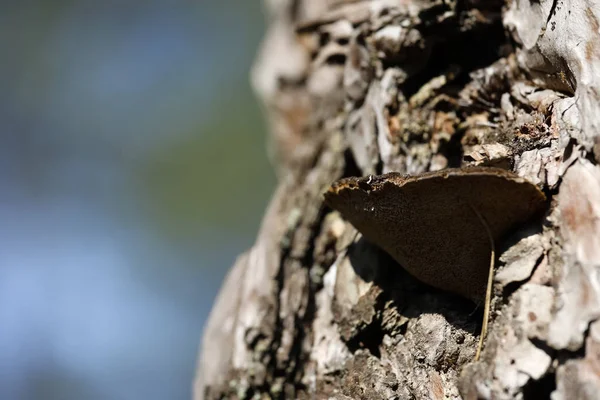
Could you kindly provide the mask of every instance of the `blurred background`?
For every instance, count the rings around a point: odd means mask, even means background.
[[[223,277],[239,253],[251,246],[275,182],[266,154],[265,127],[258,105],[249,88],[249,70],[264,30],[261,1],[207,0],[145,0],[113,1],[83,0],[0,0],[0,89],[0,399],[190,399],[201,331]]]

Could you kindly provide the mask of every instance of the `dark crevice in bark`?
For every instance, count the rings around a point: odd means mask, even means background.
[[[556,382],[556,367],[550,367],[550,370],[538,380],[531,379],[523,388],[524,399],[550,398],[550,394],[557,389]],[[562,365],[571,360],[580,360],[586,357],[586,350],[585,339],[583,345],[577,350],[572,351],[566,349],[556,350],[551,347],[545,342],[539,339],[533,338],[530,342],[541,350],[545,352],[551,357],[558,362],[558,366]],[[583,335],[584,339],[588,337],[590,325],[597,320],[594,320],[589,323],[587,328]]]
[[[553,0],[553,2],[546,21],[546,27],[550,21],[555,14],[558,1],[559,0]]]
[[[346,149],[344,152],[344,157],[345,161],[344,162],[345,167],[342,177],[363,176],[361,170],[358,166],[350,149]]]
[[[448,161],[447,168],[457,168],[461,167],[464,155],[463,147],[461,141],[463,137],[465,132],[464,131],[458,132],[451,136],[449,141],[440,143],[439,153],[444,155]]]
[[[319,236],[323,233],[325,217],[330,210],[321,202],[320,194],[317,194],[317,198],[307,202],[307,205],[321,204],[310,224],[304,227],[309,230],[308,238],[301,236],[293,239],[292,243],[298,240],[305,242],[307,246],[299,260],[300,268],[308,270],[308,280],[305,292],[299,295],[306,296],[306,309],[303,315],[294,314],[294,323],[293,342],[289,351],[288,363],[284,369],[274,370],[274,377],[284,378],[289,390],[293,386],[295,392],[306,390],[305,386],[301,381],[304,367],[308,361],[309,354],[305,352],[304,341],[312,335],[312,323],[316,314],[316,293],[322,288],[322,275],[327,272],[330,265],[320,265],[323,269],[318,276],[311,275],[310,270],[317,262],[315,255]],[[315,168],[326,151],[326,142],[323,142],[315,159],[315,164],[311,170]],[[284,328],[281,320],[278,316],[277,331],[281,332]],[[291,253],[286,256],[282,256],[282,260],[291,257]],[[282,287],[277,292],[281,293]]]
[[[294,377],[294,382],[298,391],[306,389],[300,381],[302,372],[302,366],[305,365],[308,359],[308,354],[304,353],[302,345],[306,337],[312,336],[312,323],[316,314],[316,294],[322,287],[322,279],[314,280],[310,273],[308,289],[306,311],[302,319],[296,317],[295,326],[302,326],[295,337],[291,352],[292,355],[296,355],[296,361],[293,369],[290,373],[290,376]],[[315,245],[317,241],[317,237],[322,233],[323,227],[323,221],[329,211],[325,205],[321,206],[309,240],[310,245],[306,252],[302,261],[302,265],[306,268],[312,268],[315,261],[314,257]],[[330,265],[324,266],[323,275],[329,270]],[[331,244],[335,249],[335,243]]]
[[[546,192],[546,206],[544,214],[537,215],[526,225],[522,225],[515,228],[505,236],[503,240],[496,244],[497,250],[497,258],[507,250],[515,245],[521,240],[529,236],[542,233],[545,224],[548,224],[547,214],[552,198]],[[536,258],[534,269],[533,267],[531,274],[522,280],[510,282],[503,286],[501,295],[503,300],[507,301],[524,283],[528,282],[546,255],[544,251],[537,260]],[[499,263],[497,259],[495,263]]]
[[[556,388],[556,373],[548,373],[537,380],[530,379],[526,385],[522,388],[523,395],[523,399],[529,400],[538,399],[549,399],[551,394]]]
[[[346,62],[346,56],[347,55],[338,53],[339,54],[333,54],[328,57],[325,61],[327,64],[332,65],[338,65],[343,66]]]
[[[524,399],[545,399],[550,398],[551,393],[556,390],[556,371],[551,367],[540,379],[530,379],[522,390]],[[530,340],[532,344],[549,355],[554,358],[558,352],[547,345],[544,341],[535,338]]]
[[[424,68],[405,82],[401,87],[404,95],[408,98],[414,94],[426,83],[434,77],[442,75],[452,65],[460,65],[460,72],[455,78],[452,84],[444,88],[441,92],[454,96],[471,80],[469,73],[492,64],[501,57],[501,49],[508,41],[503,29],[500,19],[491,24],[482,26],[466,32],[462,32],[458,21],[454,21],[455,25],[448,27],[445,32],[440,25],[435,25],[435,30],[426,26],[426,24],[417,27],[428,41],[434,41],[430,58]]]
[[[586,354],[586,340],[590,334],[590,326],[599,319],[594,319],[589,321],[585,331],[584,330],[583,336],[584,340],[582,345],[579,349],[575,350],[570,350],[564,349],[557,351],[551,348],[544,342],[539,340],[533,339],[532,342],[537,347],[542,349],[552,356],[558,360],[559,365],[564,365],[567,361],[581,359],[585,358]]]
[[[274,296],[275,301],[275,319],[272,339],[269,348],[266,353],[269,357],[266,367],[267,374],[273,377],[278,376],[277,365],[277,357],[276,359],[277,349],[280,347],[283,330],[282,325],[282,321],[280,316],[281,306],[280,296],[279,295],[282,291],[284,286],[286,261],[288,259],[291,252],[291,247],[283,248],[280,259],[280,263],[277,274],[275,278],[276,284],[276,296]],[[260,392],[269,392],[269,387],[268,383],[274,380],[267,378],[262,386],[258,388]]]
[[[419,19],[423,20],[424,24],[437,26],[436,20],[439,15],[443,15],[446,12],[451,10],[450,6],[444,3],[439,3],[424,10],[420,11],[418,15]]]
[[[535,271],[545,256],[543,252],[535,262],[535,266],[530,275],[525,278],[525,279],[518,281],[511,282],[505,285],[502,289],[502,295],[503,299],[509,299],[524,283],[528,282]]]
[[[314,223],[309,227],[310,231],[310,235],[307,241],[309,245],[300,261],[302,266],[307,269],[312,267],[315,260],[314,255],[315,245],[316,239],[321,231],[322,225],[323,220],[327,212],[326,208],[322,205],[319,209],[318,214]]]
[[[355,336],[346,343],[347,346],[351,353],[355,353],[357,350],[364,349],[368,350],[374,357],[379,358],[381,357],[380,350],[379,348],[383,340],[385,333],[381,326],[381,322],[378,318],[370,323],[367,327],[362,330]]]
[[[301,344],[305,334],[310,334],[310,328],[303,325],[302,321],[295,315],[294,326],[303,328],[295,330],[294,342],[291,347],[288,356],[288,368],[282,369],[277,364],[277,350],[281,346],[284,329],[283,322],[280,315],[282,306],[280,295],[284,290],[286,274],[293,267],[294,261],[292,254],[294,243],[297,238],[292,235],[286,244],[281,245],[280,263],[275,278],[276,285],[274,290],[275,308],[274,312],[275,318],[271,339],[268,347],[262,356],[262,361],[266,366],[266,375],[263,384],[251,386],[247,393],[246,399],[250,399],[256,393],[270,393],[271,398],[280,399],[285,398],[283,391],[279,393],[272,393],[271,384],[279,378],[283,378],[284,382],[296,385],[299,368],[302,364],[301,353],[302,348]],[[300,261],[304,267],[311,265],[303,263],[312,260],[313,247],[316,235],[315,230],[311,230],[309,247]],[[256,340],[248,344],[250,348],[255,348],[261,337],[257,336]],[[283,235],[289,235],[298,231],[296,226],[295,229]],[[318,221],[322,220],[323,211],[321,209]],[[314,312],[310,312],[311,318]]]
[[[536,338],[529,339],[533,345],[539,349],[543,351],[549,355],[552,356],[556,355],[557,351],[551,347],[544,341],[540,339]]]
[[[281,375],[286,378],[285,381],[294,385],[295,391],[300,391],[306,389],[304,385],[300,382],[302,375],[302,367],[308,359],[308,355],[302,352],[303,347],[302,344],[306,335],[311,335],[312,331],[308,322],[315,316],[313,312],[310,319],[306,318],[303,319],[295,318],[295,326],[303,326],[303,329],[297,330],[297,335],[295,336],[293,344],[290,351],[290,358],[295,358],[291,362],[292,366],[291,370]]]

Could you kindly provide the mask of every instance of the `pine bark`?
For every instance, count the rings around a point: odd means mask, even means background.
[[[600,397],[600,151],[600,0],[371,0],[271,0],[265,2],[269,27],[251,76],[262,103],[271,128],[271,154],[279,181],[254,246],[237,260],[224,282],[205,329],[195,387],[195,399],[258,399],[269,398],[330,399],[504,399],[521,398],[590,399]],[[473,362],[483,311],[471,302],[417,282],[378,247],[361,239],[352,226],[323,204],[323,193],[336,179],[395,171],[411,174],[472,165],[501,167],[511,170],[542,188],[549,199],[547,214],[499,244],[490,327],[480,361]]]

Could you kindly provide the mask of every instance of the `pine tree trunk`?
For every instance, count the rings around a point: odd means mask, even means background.
[[[254,86],[263,102],[272,132],[271,155],[280,180],[254,246],[237,260],[222,287],[204,333],[195,392],[195,399],[332,398],[380,399],[529,398],[588,399],[600,398],[600,167],[600,0],[448,0],[267,0],[269,28],[252,75]],[[507,168],[543,189],[550,201],[546,214],[496,246],[498,252],[490,326],[481,359],[474,362],[483,311],[468,300],[430,287],[411,277],[383,251],[356,236],[356,230],[337,213],[323,205],[323,194],[332,182],[345,176],[363,176],[394,171],[410,174],[474,165]]]

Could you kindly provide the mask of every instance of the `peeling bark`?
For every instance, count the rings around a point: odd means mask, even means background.
[[[272,131],[271,155],[280,180],[254,246],[237,260],[224,284],[205,329],[195,390],[195,399],[238,398],[498,399],[515,398],[592,399],[600,393],[600,145],[600,2],[592,0],[434,1],[383,0],[361,1],[327,0],[272,0],[265,2],[270,25],[251,78],[263,104]],[[471,165],[507,168],[542,188],[550,199],[546,215],[496,244],[499,254],[489,332],[480,362],[473,361],[481,325],[482,310],[466,299],[426,286],[412,277],[382,251],[359,236],[350,224],[324,205],[322,195],[332,182],[344,176],[361,176],[395,171],[410,174]]]

